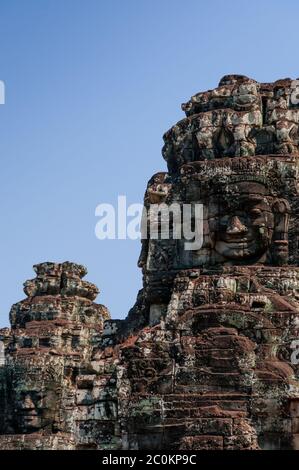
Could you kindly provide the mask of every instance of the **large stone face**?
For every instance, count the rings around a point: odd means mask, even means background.
[[[146,209],[153,204],[177,205],[180,214],[186,204],[190,204],[193,226],[197,223],[196,204],[203,205],[203,240],[198,249],[186,250],[186,239],[175,239],[171,226],[170,238],[144,239],[138,263],[143,273],[143,287],[126,320],[111,320],[105,307],[93,303],[98,289],[81,279],[87,272],[81,265],[45,263],[35,267],[37,278],[24,284],[27,299],[13,306],[10,315],[12,328],[2,330],[0,340],[0,448],[85,449],[271,449],[299,448],[299,385],[298,352],[299,298],[298,239],[299,221],[298,186],[298,135],[299,112],[297,83],[287,79],[270,84],[261,84],[242,76],[224,76],[217,89],[195,95],[183,107],[187,117],[171,128],[164,137],[163,155],[168,165],[168,173],[158,173],[149,180],[144,199]]]

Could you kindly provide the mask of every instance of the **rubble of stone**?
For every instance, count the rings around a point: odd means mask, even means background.
[[[157,173],[149,180],[144,199],[144,205],[163,204],[203,204],[203,244],[198,250],[185,250],[185,239],[144,239],[138,264],[143,272],[143,288],[138,294],[136,303],[125,320],[112,320],[106,308],[94,302],[98,292],[94,285],[82,279],[86,273],[85,267],[72,263],[45,263],[35,266],[36,278],[25,283],[24,288],[27,298],[13,306],[10,313],[11,329],[0,330],[0,443],[0,449],[109,449],[178,450],[299,449],[299,297],[298,248],[299,244],[298,161],[299,117],[298,90],[290,79],[264,84],[239,75],[223,77],[217,89],[197,94],[182,107],[187,117],[171,128],[164,137],[163,155],[168,165],[168,172]]]

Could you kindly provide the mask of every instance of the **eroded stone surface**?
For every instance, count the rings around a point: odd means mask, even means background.
[[[299,109],[296,99],[299,90],[289,78],[270,84],[262,84],[243,76],[230,75],[223,78],[217,89],[195,95],[183,107],[187,117],[171,128],[164,137],[163,155],[168,165],[168,173],[159,172],[149,180],[144,201],[147,208],[152,204],[177,204],[181,211],[184,204],[203,204],[203,246],[195,250],[185,250],[185,239],[143,239],[139,262],[143,275],[143,287],[126,320],[111,320],[106,308],[93,302],[98,292],[96,287],[81,278],[87,273],[84,267],[70,263],[44,263],[35,267],[37,278],[24,284],[27,299],[13,306],[10,315],[11,329],[0,330],[0,347],[5,350],[5,364],[0,360],[0,448],[5,449],[173,449],[190,450],[213,449],[299,449],[299,374],[296,349],[299,321],[298,218],[298,137]]]
[[[186,103],[181,106],[187,117],[179,122],[165,133],[163,155],[168,164],[169,172],[175,172],[182,164],[194,161],[227,157],[275,154],[289,154],[298,152],[298,132],[299,112],[297,103],[298,85],[295,81],[288,78],[271,83],[259,83],[244,76],[231,75],[223,77],[216,89],[196,94]]]
[[[78,402],[77,382],[80,376],[92,370],[91,361],[93,351],[100,344],[104,321],[110,317],[106,308],[93,302],[98,292],[94,285],[81,279],[86,273],[85,267],[71,263],[44,263],[34,267],[38,277],[24,284],[24,290],[28,297],[12,307],[10,314],[11,330],[1,330],[1,337],[6,349],[5,365],[0,368],[2,389],[1,428],[0,447],[7,448],[75,448],[77,444],[76,435],[76,410]]]

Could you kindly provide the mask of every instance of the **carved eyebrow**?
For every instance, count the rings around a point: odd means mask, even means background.
[[[251,202],[261,202],[261,201],[265,202],[265,197],[261,195],[255,194],[248,194],[250,193],[244,194],[245,193],[239,195],[240,200],[241,199],[245,199]]]
[[[263,208],[269,210],[270,206],[270,205],[269,201],[268,201],[263,198],[244,198],[240,197],[237,204],[240,206],[240,204],[244,204],[243,208],[244,208],[245,210],[247,205],[250,209],[253,205],[258,204],[261,209]]]

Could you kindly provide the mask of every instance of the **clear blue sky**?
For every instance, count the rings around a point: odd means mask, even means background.
[[[215,87],[222,76],[228,73],[246,74],[260,81],[269,81],[288,76],[295,78],[299,77],[298,54],[298,30],[299,4],[295,0],[273,1],[128,0],[0,0],[0,79],[6,82],[6,104],[0,107],[0,201],[1,215],[0,326],[7,325],[10,305],[24,298],[22,283],[33,276],[32,265],[37,262],[70,260],[85,264],[89,269],[88,279],[101,287],[99,302],[106,304],[115,318],[123,318],[133,304],[141,282],[141,274],[136,265],[140,247],[139,241],[98,241],[94,234],[96,205],[102,202],[115,202],[118,194],[126,194],[129,202],[141,202],[147,181],[153,173],[167,168],[161,156],[162,133],[183,116],[179,105],[197,91]]]

